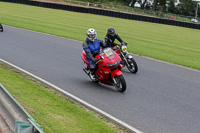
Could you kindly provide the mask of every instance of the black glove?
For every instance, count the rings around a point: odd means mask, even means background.
[[[127,46],[127,43],[123,42],[120,44]]]
[[[95,64],[96,64],[101,60],[102,60],[100,57],[99,59],[96,59],[92,62]]]
[[[93,64],[95,64],[99,62],[101,60],[103,60],[101,58],[97,59],[96,58],[93,60]]]

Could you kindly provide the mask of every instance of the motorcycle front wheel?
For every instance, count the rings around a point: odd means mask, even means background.
[[[128,64],[127,65],[128,70],[133,73],[135,73],[133,74],[137,73],[138,69],[138,66],[136,62],[133,58],[129,58],[131,59],[127,59]]]
[[[3,32],[3,27],[1,23],[0,26],[0,32]]]
[[[126,82],[123,76],[124,75],[118,75],[120,76],[115,76],[114,79],[116,82],[114,84],[116,89],[120,92],[124,92],[126,89]]]

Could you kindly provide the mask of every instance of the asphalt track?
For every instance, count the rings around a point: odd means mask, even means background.
[[[132,74],[124,67],[123,72],[127,85],[127,90],[123,93],[117,92],[114,87],[92,83],[87,75],[82,71],[83,63],[81,59],[82,46],[82,42],[44,34],[16,28],[4,25],[5,32],[0,33],[0,58],[9,62],[35,75],[40,77],[70,93],[123,121],[145,133],[199,133],[200,131],[200,71],[189,69],[163,62],[154,60],[139,56],[133,55],[139,67],[139,70],[137,74]]]

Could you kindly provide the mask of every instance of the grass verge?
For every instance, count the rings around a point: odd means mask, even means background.
[[[70,99],[67,98],[58,92],[52,89],[48,86],[41,83],[41,82],[34,79],[29,76],[22,73],[0,62],[0,81],[4,86],[22,105],[31,115],[42,127],[46,133],[79,133],[77,132],[84,133],[105,133],[128,132],[123,129],[111,122],[111,121],[107,120],[94,112],[86,108]]]
[[[105,37],[106,31],[108,27],[114,27],[123,40],[128,43],[129,52],[158,59],[193,68],[200,70],[200,45],[199,40],[200,30],[179,27],[160,24],[129,20],[121,19],[112,17],[108,17],[97,15],[88,14],[72,12],[60,10],[50,9],[25,5],[17,4],[10,3],[0,2],[0,13],[1,17],[0,21],[4,24],[27,29],[46,33],[82,41],[86,38],[85,34],[88,28],[92,27],[96,29],[98,36],[103,39]]]

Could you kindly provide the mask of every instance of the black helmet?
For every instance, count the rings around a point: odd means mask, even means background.
[[[109,29],[108,27],[107,33],[108,35],[113,36],[116,34],[115,31],[115,29],[111,27]]]

